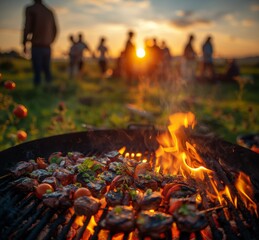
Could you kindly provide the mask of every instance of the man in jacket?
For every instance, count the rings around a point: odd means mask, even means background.
[[[40,85],[41,81],[41,72],[43,71],[45,75],[45,79],[47,83],[51,82],[52,77],[50,68],[51,58],[51,45],[54,41],[56,37],[57,33],[57,28],[55,18],[53,12],[47,7],[43,4],[41,0],[34,0],[34,4],[26,7],[25,12],[25,22],[23,34],[23,43],[24,53],[27,54],[27,43],[31,41],[31,55],[32,65],[34,73],[34,85],[36,86]]]

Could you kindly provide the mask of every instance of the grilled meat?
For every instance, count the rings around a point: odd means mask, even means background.
[[[42,182],[43,183],[47,183],[51,185],[54,189],[56,189],[58,184],[57,181],[57,179],[55,177],[51,176],[50,177],[46,177]]]
[[[141,204],[140,208],[143,210],[157,210],[159,207],[162,201],[162,197],[160,193],[161,192],[152,192],[152,190],[147,190],[144,194],[143,198],[140,204]]]
[[[47,193],[43,195],[43,203],[47,206],[51,208],[67,208],[72,206],[73,204],[73,197],[74,193],[77,189],[77,187],[73,185],[67,185],[67,186],[57,189],[56,191],[51,193]]]
[[[12,169],[10,170],[13,175],[14,173],[14,176],[19,177],[25,174],[27,174],[31,172],[35,169],[37,168],[37,163],[36,165],[35,161],[31,161],[27,162],[23,161],[19,161],[21,162],[18,162],[16,166]]]
[[[132,207],[124,206],[116,206],[110,211],[108,213],[105,218],[101,223],[101,226],[106,229],[110,230],[110,231],[115,233],[122,232],[129,232],[133,231],[135,224],[134,213]]]
[[[170,229],[173,221],[173,219],[171,215],[160,212],[142,211],[137,216],[136,224],[139,231],[143,236],[149,236],[153,238],[159,238],[161,233],[163,233]]]
[[[191,196],[195,194],[196,193],[196,189],[191,187],[185,183],[183,182],[181,183],[173,183],[167,184],[165,185],[162,193],[165,198],[166,201],[169,201],[170,198],[186,198]]]
[[[35,170],[30,173],[30,177],[37,179],[40,183],[41,182],[46,178],[52,176],[52,173],[44,169],[37,169]]]
[[[94,197],[100,198],[105,194],[107,190],[107,185],[106,187],[105,181],[104,181],[100,179],[94,179],[96,180],[87,183],[86,186],[91,192]]]
[[[75,213],[78,215],[82,215],[89,216],[93,215],[97,213],[101,204],[99,200],[91,196],[83,196],[78,198],[74,201],[74,205]]]
[[[34,179],[27,177],[23,177],[18,179],[11,183],[15,186],[15,187],[22,191],[29,192],[34,191],[35,187],[38,185],[38,181],[35,179]]]
[[[173,218],[176,223],[179,230],[185,232],[194,232],[199,231],[205,228],[208,224],[208,223],[207,219],[204,213],[200,212],[197,208],[195,202],[182,201],[181,202],[178,207],[174,210],[173,214]]]
[[[123,200],[124,196],[123,192],[121,191],[115,191],[111,190],[109,191],[105,194],[105,198],[108,205],[113,207],[117,205],[122,205]]]
[[[107,183],[105,184],[110,184],[115,177],[116,177],[116,173],[115,173],[111,171],[106,171],[102,172],[99,176],[99,178],[105,181]]]
[[[60,183],[61,184],[64,186],[65,186],[72,183],[74,178],[74,174],[70,171],[66,169],[62,168],[58,168],[53,174],[54,178],[55,176],[56,178]]]

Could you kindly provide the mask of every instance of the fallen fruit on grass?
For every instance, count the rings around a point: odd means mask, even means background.
[[[17,138],[21,141],[25,141],[27,138],[27,133],[25,131],[21,130],[20,129],[17,133]]]
[[[13,113],[16,117],[21,118],[25,118],[27,116],[28,112],[27,108],[23,105],[19,104],[21,105],[17,105],[13,111]]]
[[[16,86],[15,82],[11,81],[12,80],[8,80],[4,82],[4,87],[7,89],[11,90],[15,88]]]

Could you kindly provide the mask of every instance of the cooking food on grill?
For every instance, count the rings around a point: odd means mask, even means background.
[[[52,176],[52,173],[44,169],[37,169],[35,170],[30,173],[30,177],[33,178],[37,179],[40,183],[41,182],[46,178]]]
[[[51,185],[54,189],[56,189],[58,185],[58,182],[56,178],[52,176],[48,177],[46,177],[42,182],[42,183],[46,183]]]
[[[74,205],[75,213],[78,215],[82,215],[89,216],[93,215],[97,213],[101,204],[99,200],[91,196],[83,196],[78,198],[74,201]]]
[[[110,211],[108,213],[105,218],[101,223],[102,227],[116,233],[119,232],[129,232],[133,231],[135,225],[135,221],[134,212],[132,208],[133,207],[125,206],[116,206]]]
[[[39,184],[36,188],[35,193],[38,198],[42,198],[44,194],[53,192],[54,190],[52,186],[53,185],[51,185],[47,183],[41,183],[43,184]]]
[[[144,193],[143,198],[140,204],[140,208],[143,210],[152,210],[150,209],[156,210],[158,209],[162,201],[162,196],[160,192],[154,192],[150,189],[149,189]]]
[[[112,190],[108,191],[105,195],[105,198],[108,205],[108,206],[112,206],[113,207],[118,205],[122,205],[123,200],[124,196],[124,193],[121,191],[117,191]]]
[[[19,177],[27,173],[29,173],[33,171],[33,170],[37,168],[37,164],[33,160],[31,161],[27,161],[29,162],[23,161],[18,162],[16,166],[12,169],[11,168],[11,173],[12,173],[17,177]]]
[[[206,217],[204,213],[198,210],[196,205],[195,202],[193,202],[182,200],[184,201],[179,201],[176,203],[177,207],[176,206],[173,212],[173,218],[176,223],[179,230],[185,232],[194,232],[199,231],[205,228],[208,224],[207,218]]]
[[[91,193],[89,189],[82,187],[80,188],[79,188],[75,191],[74,195],[74,199],[76,199],[83,196],[91,196]]]
[[[38,183],[38,181],[34,179],[27,177],[21,177],[23,178],[19,178],[11,183],[13,184],[11,185],[15,185],[14,186],[22,191],[28,192],[33,191],[34,191],[35,187],[37,187]]]
[[[150,236],[150,237],[159,239],[161,233],[165,233],[166,231],[170,229],[173,221],[173,219],[171,215],[156,211],[141,211],[138,215],[136,220],[136,224],[139,231],[142,235],[146,236]]]
[[[59,235],[68,230],[67,239],[79,239],[78,235],[83,234],[80,239],[89,239],[95,229],[106,232],[110,231],[109,237],[123,232],[126,240],[132,231],[137,235],[136,239],[171,239],[170,234],[174,235],[173,230],[177,225],[177,231],[188,234],[199,232],[204,229],[211,234],[205,214],[206,210],[199,205],[203,199],[198,203],[199,186],[195,185],[193,179],[187,179],[182,176],[165,174],[156,170],[155,164],[144,160],[138,160],[123,156],[117,151],[112,151],[98,156],[86,156],[80,152],[69,152],[65,154],[57,151],[46,158],[39,157],[28,162],[21,161],[11,171],[13,180],[10,186],[30,194],[30,198],[37,197],[41,207],[37,207],[36,212],[46,208],[46,219],[51,211],[65,212],[63,219],[56,217],[51,218],[50,222],[54,224],[56,219],[61,222],[57,226],[53,236]],[[29,224],[25,223],[26,228],[33,229],[33,224]],[[44,231],[48,232],[48,225],[38,236],[44,235]],[[67,225],[71,229],[66,229]]]
[[[190,186],[183,182],[179,183],[169,183],[165,185],[162,193],[164,196],[166,201],[169,201],[171,197],[172,198],[186,198],[191,196],[195,194],[196,193],[196,189]]]

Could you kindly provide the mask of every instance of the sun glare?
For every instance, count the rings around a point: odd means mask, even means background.
[[[145,50],[142,48],[138,48],[136,52],[138,58],[143,58],[145,55]]]

